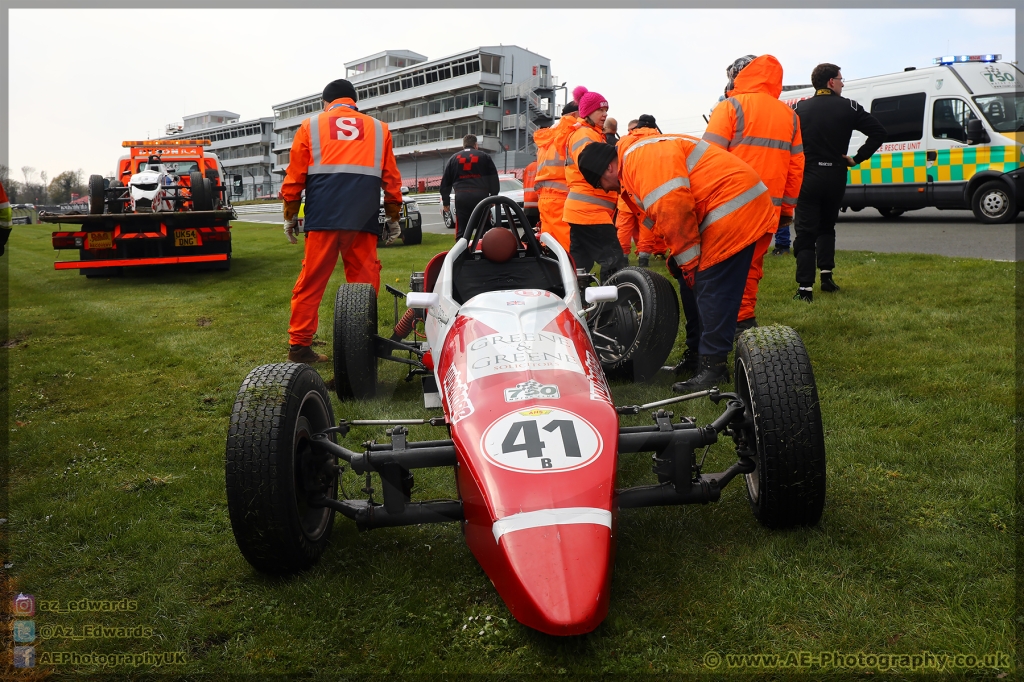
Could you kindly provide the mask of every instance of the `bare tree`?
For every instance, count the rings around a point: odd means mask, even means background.
[[[21,170],[24,176],[24,183],[27,187],[31,183],[31,179],[34,175],[36,171],[35,167],[27,166],[22,166]]]
[[[0,182],[6,187],[10,182],[10,168],[5,164],[0,163]]]

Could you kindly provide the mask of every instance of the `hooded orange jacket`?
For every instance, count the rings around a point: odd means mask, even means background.
[[[777,59],[770,55],[762,55],[752,61],[736,75],[733,89],[728,92],[728,98],[717,105],[712,114],[703,139],[729,151],[746,162],[757,172],[768,189],[776,210],[776,216],[793,216],[803,177],[804,159],[801,133],[797,113],[778,99],[782,91],[783,69]]]
[[[565,194],[569,191],[565,178],[565,159],[563,155],[568,138],[572,131],[577,119],[574,115],[565,115],[560,118],[558,124],[552,127],[539,129],[534,134],[534,141],[537,147],[537,170],[534,180],[534,186],[537,191],[542,194],[546,191],[560,192]]]
[[[640,221],[665,240],[677,265],[685,271],[704,270],[734,255],[777,226],[776,213],[766,187],[752,168],[740,159],[703,140],[684,135],[662,135],[658,134],[630,139],[619,147],[619,175],[625,203],[641,217]]]
[[[566,223],[584,225],[614,224],[613,216],[616,209],[617,193],[595,188],[586,181],[578,167],[578,158],[585,147],[594,142],[606,143],[604,132],[583,119],[579,119],[567,141],[565,169],[565,175],[569,190],[565,204],[563,219]]]

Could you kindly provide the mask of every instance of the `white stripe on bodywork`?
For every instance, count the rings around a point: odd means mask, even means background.
[[[540,510],[515,514],[496,520],[491,528],[497,544],[505,533],[534,528],[558,525],[585,524],[602,525],[611,528],[612,516],[610,510],[586,507],[572,507]]]

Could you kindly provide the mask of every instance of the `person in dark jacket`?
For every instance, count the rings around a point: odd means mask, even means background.
[[[463,141],[464,149],[451,157],[445,169],[440,186],[443,213],[450,213],[450,194],[453,188],[456,192],[455,204],[456,214],[456,240],[464,236],[470,215],[479,202],[489,196],[496,196],[499,192],[499,182],[496,168],[489,154],[479,151],[476,136],[471,134],[464,137]]]
[[[847,179],[847,169],[868,160],[885,140],[886,131],[880,122],[853,100],[841,97],[843,82],[840,66],[824,62],[815,67],[810,78],[816,90],[814,97],[797,102],[796,111],[799,116],[805,156],[804,174],[794,219],[795,240],[792,247],[797,261],[796,274],[798,289],[794,299],[812,302],[816,264],[821,274],[821,291],[834,293],[840,289],[833,279],[835,248],[835,225],[844,195]],[[867,139],[852,158],[847,154],[853,130],[866,134]]]

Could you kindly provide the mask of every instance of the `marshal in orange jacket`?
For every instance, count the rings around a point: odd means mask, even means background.
[[[725,260],[754,242],[777,224],[774,208],[766,187],[752,168],[740,159],[702,140],[684,135],[652,135],[631,140],[619,147],[619,177],[625,201],[641,218],[641,223],[649,226],[666,241],[676,264],[685,271],[704,270]]]
[[[350,98],[340,98],[327,105],[323,111],[302,122],[294,137],[286,177],[282,185],[281,194],[286,203],[286,215],[293,206],[296,212],[302,189],[306,190],[304,217],[304,230],[345,230],[379,233],[380,189],[384,189],[385,203],[402,203],[401,178],[393,152],[391,135],[385,123],[359,112]]]
[[[776,215],[792,216],[800,190],[804,167],[804,155],[799,121],[797,113],[778,99],[782,91],[783,69],[777,59],[770,55],[762,55],[749,63],[735,78],[734,89],[729,91],[727,99],[719,103],[713,111],[703,139],[729,151],[746,162],[760,175],[777,209]]]
[[[606,139],[602,130],[582,119],[578,119],[567,141],[565,175],[569,191],[566,199],[563,218],[566,223],[584,225],[614,224],[613,216],[616,209],[617,192],[610,192],[595,188],[586,181],[578,167],[578,157],[585,147],[593,142],[606,143]]]
[[[570,245],[568,224],[563,220],[564,203],[568,193],[568,186],[565,179],[565,162],[564,153],[568,139],[577,120],[576,115],[568,114],[561,117],[557,125],[537,130],[534,134],[534,141],[537,147],[537,172],[533,183],[539,197],[538,201],[542,233],[551,233],[568,253]]]
[[[533,161],[524,168],[523,178],[524,200],[524,208],[528,209],[533,208],[538,208],[538,194],[535,186],[538,162]]]

